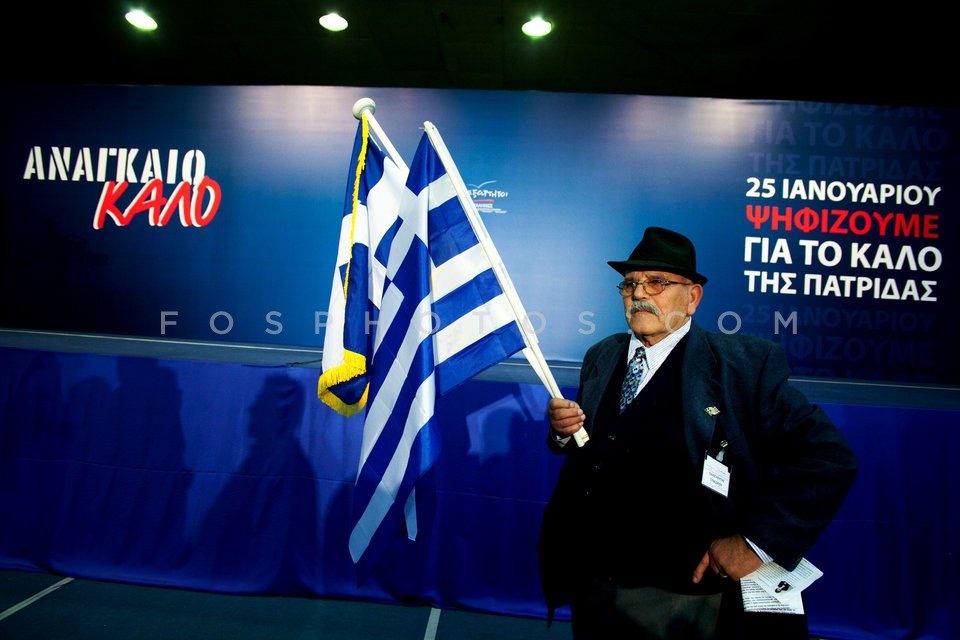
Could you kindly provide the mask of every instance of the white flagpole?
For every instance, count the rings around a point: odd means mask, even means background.
[[[530,327],[528,317],[497,250],[493,243],[459,172],[436,127],[431,122],[425,121],[424,128],[454,186],[461,204],[475,232],[493,267],[494,272],[511,305],[516,320],[523,334],[527,347],[522,350],[524,355],[553,398],[562,398],[559,388],[539,348],[537,337]],[[575,442],[582,447],[590,437],[582,427],[574,435]]]
[[[356,119],[360,120],[365,112],[370,128],[372,129],[378,140],[395,164],[405,172],[408,168],[400,155],[390,141],[374,116],[376,105],[375,101],[368,97],[357,100],[353,105],[352,112]]]

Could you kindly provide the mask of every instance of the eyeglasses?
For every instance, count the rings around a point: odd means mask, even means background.
[[[664,279],[650,279],[640,282],[629,280],[625,280],[617,284],[616,287],[621,293],[622,297],[629,297],[633,295],[639,284],[647,295],[654,296],[661,294],[669,285],[691,285],[694,283],[688,282],[671,281]]]

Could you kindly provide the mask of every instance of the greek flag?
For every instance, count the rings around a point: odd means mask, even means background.
[[[399,166],[379,147],[371,136],[368,116],[363,114],[357,130],[349,171],[336,267],[333,278],[325,332],[321,375],[318,382],[318,398],[343,415],[350,416],[362,410],[367,401],[374,328],[381,304],[389,247],[399,225],[398,207],[407,174],[407,167]]]
[[[415,486],[419,478],[431,468],[439,455],[438,421],[434,413],[435,398],[480,372],[526,347],[514,307],[496,275],[506,275],[491,245],[471,200],[464,206],[457,190],[466,195],[464,184],[444,147],[442,160],[427,133],[423,134],[414,158],[399,207],[400,226],[394,236],[386,268],[386,278],[375,336],[369,395],[354,502],[355,523],[349,542],[350,555],[363,572],[378,560],[392,541],[406,528],[407,538],[416,539]]]

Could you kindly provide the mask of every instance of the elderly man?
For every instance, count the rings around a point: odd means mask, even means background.
[[[575,639],[660,638],[807,638],[807,617],[799,614],[745,613],[738,581],[770,560],[792,571],[838,511],[856,476],[856,459],[845,439],[824,413],[788,383],[789,371],[782,348],[755,337],[707,332],[691,320],[702,298],[707,278],[697,272],[695,249],[688,238],[671,230],[651,226],[627,260],[608,263],[625,278],[617,285],[630,331],[610,336],[591,347],[584,358],[576,402],[553,398],[548,405],[549,446],[566,457],[553,495],[545,511],[540,543],[541,578],[551,618],[556,607],[569,603]],[[581,428],[590,435],[582,447],[574,436]]]

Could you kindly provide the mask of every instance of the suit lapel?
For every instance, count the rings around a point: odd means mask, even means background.
[[[604,393],[607,388],[614,371],[618,370],[618,359],[625,360],[627,348],[629,341],[629,334],[624,334],[622,339],[610,343],[610,347],[599,353],[594,363],[591,365],[593,369],[588,376],[584,378],[583,384],[582,407],[586,416],[588,425],[593,425],[597,411]]]
[[[684,356],[683,379],[682,385],[685,434],[688,452],[693,467],[698,468],[702,461],[704,453],[711,445],[718,415],[723,411],[722,392],[716,373],[718,362],[703,330],[695,322],[691,327]]]

